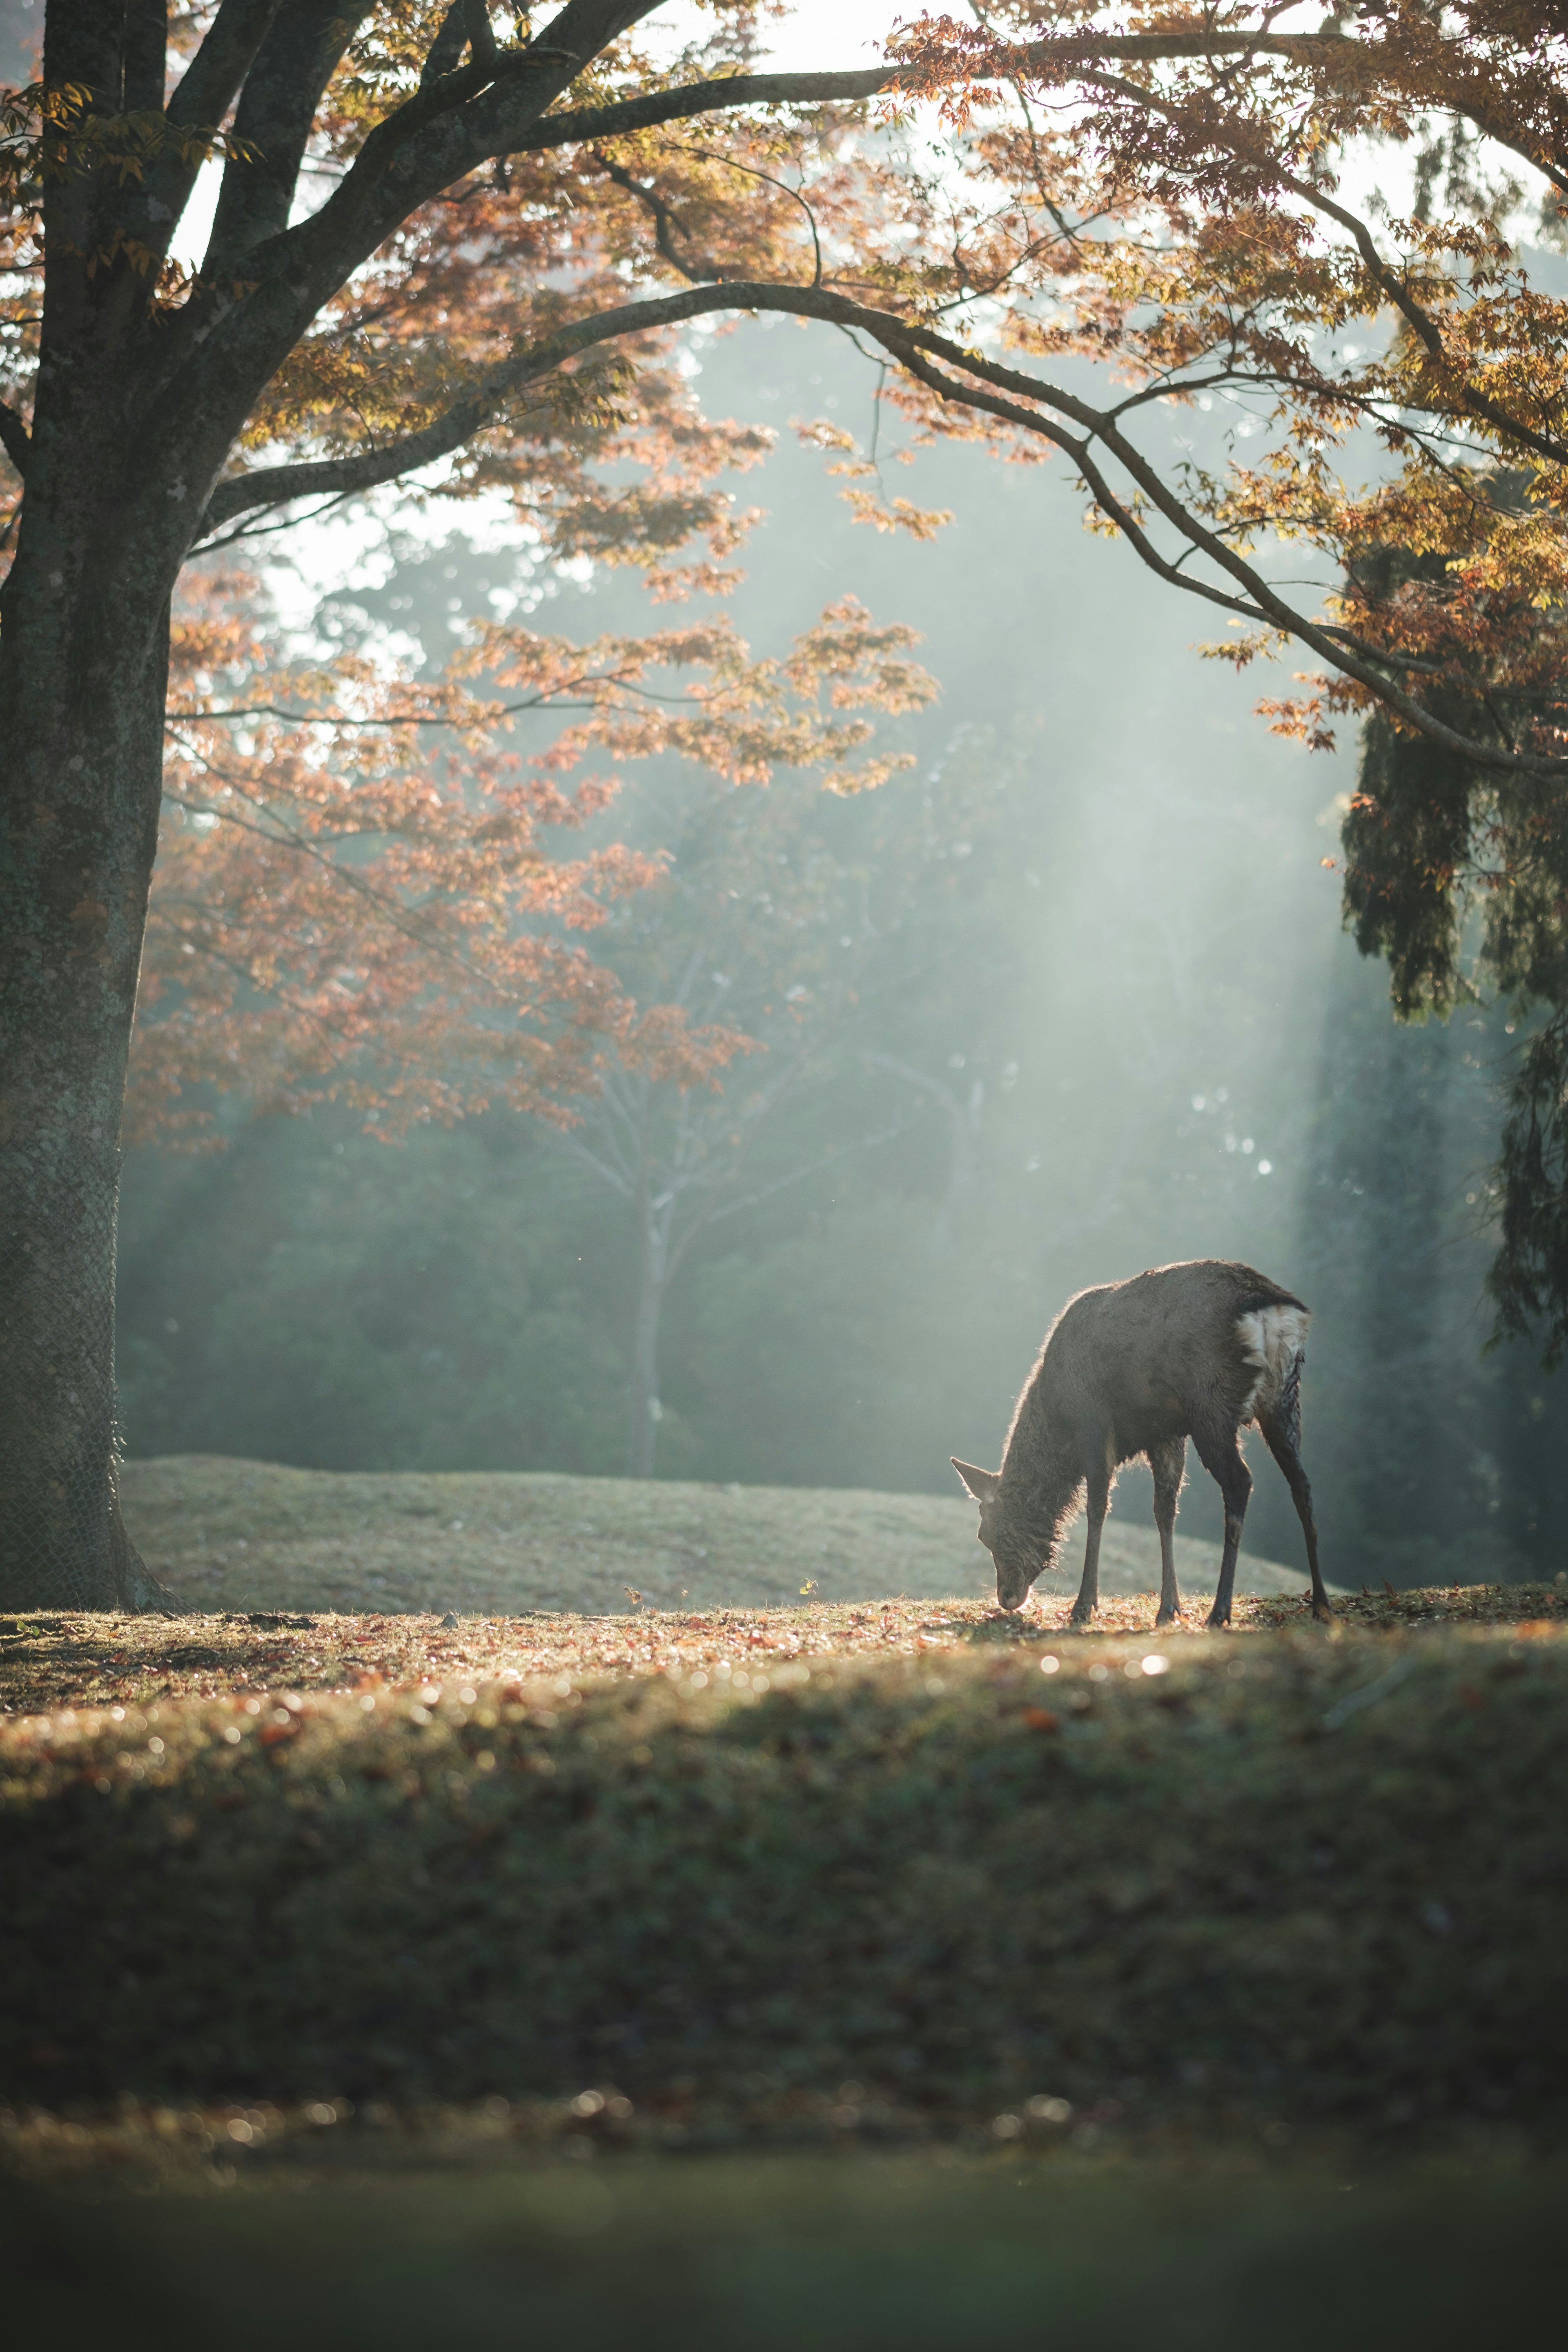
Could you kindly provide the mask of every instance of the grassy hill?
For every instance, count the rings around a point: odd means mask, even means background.
[[[975,1508],[967,1499],[837,1489],[773,1488],[514,1474],[329,1474],[212,1456],[128,1462],[121,1475],[127,1524],[149,1564],[191,1608],[427,1611],[510,1614],[536,1610],[624,1614],[632,1592],[656,1607],[771,1607],[795,1601],[806,1586],[826,1602],[994,1594],[992,1565],[975,1540]],[[1158,1591],[1160,1553],[1152,1525],[1113,1511],[1102,1545],[1100,1591],[1110,1597]],[[1207,1606],[1218,1574],[1218,1547],[1177,1536],[1177,1564],[1184,1592]],[[1238,1591],[1298,1595],[1306,1586],[1305,1570],[1243,1557]],[[1081,1529],[1057,1576],[1037,1588],[1042,1598],[1071,1595],[1081,1566]]]

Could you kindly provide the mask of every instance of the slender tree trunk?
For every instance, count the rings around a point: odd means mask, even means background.
[[[163,1599],[124,1534],[115,1489],[114,1280],[121,1112],[128,1052],[158,819],[168,637],[167,589],[153,584],[152,611],[126,612],[119,629],[85,589],[91,548],[59,544],[58,529],[32,530],[8,581],[0,661],[0,730],[5,782],[0,802],[0,1603],[12,1607],[146,1608]]]
[[[977,1078],[973,1082],[966,1103],[962,1104],[945,1088],[942,1097],[949,1114],[951,1148],[948,1188],[936,1224],[933,1239],[938,1255],[948,1255],[958,1246],[965,1213],[979,1169],[978,1149],[984,1105],[984,1082]]]
[[[639,1260],[637,1294],[633,1324],[628,1397],[627,1476],[647,1478],[654,1475],[658,1422],[662,1414],[658,1397],[658,1349],[662,1307],[669,1273],[668,1237],[658,1213],[644,1199],[638,1202]]]

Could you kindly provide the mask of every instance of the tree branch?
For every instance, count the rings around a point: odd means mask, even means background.
[[[319,211],[289,227],[294,184],[308,131],[305,96],[311,118],[337,56],[374,0],[346,0],[353,19],[325,16],[323,0],[286,0],[247,81],[235,130],[259,150],[266,169],[235,161],[226,172],[204,275],[216,281],[243,257],[245,288],[212,282],[159,332],[156,382],[165,447],[147,453],[155,460],[176,454],[199,473],[210,447],[215,473],[249,408],[256,386],[280,366],[310,320],[405,219],[490,157],[517,149],[523,129],[560,96],[581,69],[658,0],[569,0],[549,26],[550,40],[497,52],[494,64],[471,64],[424,86],[369,132],[353,164]]]
[[[924,95],[910,65],[895,60],[878,68],[837,73],[738,75],[690,85],[605,106],[549,115],[528,139],[509,152],[527,152],[610,138],[722,109],[852,102],[904,89]],[[1060,40],[1024,44],[999,56],[994,69],[1022,79],[1068,81],[1089,70],[1097,59],[1152,62],[1222,58],[1272,57],[1312,69],[1355,68],[1379,64],[1379,45],[1332,34],[1292,35],[1226,33],[1101,36],[1088,32]],[[1486,135],[1539,170],[1566,194],[1568,174],[1542,152],[1523,144],[1497,118],[1483,96],[1454,86],[1447,101]]]
[[[1241,61],[1252,57],[1275,58],[1314,70],[1351,69],[1361,79],[1376,79],[1383,66],[1383,44],[1325,32],[1300,35],[1217,31],[1102,37],[1088,31],[1061,40],[1021,45],[981,67],[984,73],[1005,71],[1020,79],[1043,79],[1042,67],[1055,68],[1050,79],[1066,81],[1100,58],[1142,62],[1229,57]],[[1568,192],[1568,173],[1537,146],[1523,144],[1495,113],[1486,95],[1456,78],[1444,92],[1444,101],[1455,114],[1465,116],[1482,133],[1541,171],[1560,191]]]
[[[191,337],[209,336],[192,390],[200,406],[205,393],[276,367],[306,321],[412,212],[493,157],[602,139],[699,114],[744,107],[809,106],[921,88],[918,59],[848,73],[722,76],[611,105],[547,113],[584,65],[657,5],[657,0],[569,0],[548,26],[549,37],[437,78],[372,130],[352,170],[316,215],[253,244],[247,255],[261,283],[220,320],[196,303],[186,333],[164,340],[171,363],[189,359]],[[1073,37],[1023,45],[1002,58],[1005,70],[1062,82],[1091,71],[1096,60],[1278,57],[1312,69],[1379,67],[1380,46],[1331,33],[1305,36],[1205,32]],[[1480,120],[1458,89],[1450,94],[1456,109]]]
[[[903,89],[923,95],[910,64],[894,60],[874,68],[835,72],[751,74],[721,77],[606,105],[547,115],[512,152],[525,152],[616,137],[713,110],[853,102]],[[1308,51],[1321,51],[1324,57],[1366,58],[1368,45],[1339,37],[1151,36],[1098,37],[1088,33],[1061,41],[1027,44],[1006,53],[1005,70],[1041,79],[1042,68],[1055,68],[1054,79],[1069,79],[1100,57],[1146,60],[1266,51],[1307,60]]]
[[[992,413],[1073,453],[1098,500],[1147,565],[1170,584],[1273,626],[1308,646],[1425,735],[1479,766],[1556,778],[1568,772],[1568,762],[1508,752],[1452,730],[1350,649],[1337,633],[1295,611],[1258,571],[1196,519],[1108,417],[1066,393],[966,352],[928,330],[871,325],[876,312],[858,321],[939,396]],[[1180,571],[1159,554],[1124,501],[1117,498],[1084,446],[1043,417],[928,366],[921,349],[937,351],[950,365],[1059,409],[1107,448],[1178,532],[1247,590],[1252,604],[1237,602]]]
[[[605,1162],[571,1131],[552,1129],[552,1135],[557,1145],[580,1161],[623,1198],[630,1199],[635,1196],[636,1187],[635,1181]]]
[[[368,12],[373,0],[341,0],[330,9],[320,0],[282,0],[245,80],[235,118],[235,135],[246,142],[247,153],[231,157],[225,169],[203,272],[209,278],[231,275],[258,247],[286,232],[303,155],[323,94],[359,23]]]
[[[174,131],[195,134],[220,126],[242,87],[272,26],[280,0],[225,0],[164,109],[166,121]],[[162,257],[186,205],[201,163],[200,156],[187,158],[174,152],[151,163],[145,175],[149,241]]]
[[[164,105],[167,51],[166,0],[127,0],[121,19],[122,103],[127,112],[161,110]]]
[[[934,1100],[957,1122],[964,1117],[963,1108],[950,1087],[916,1066],[895,1056],[884,1054],[869,1053],[862,1057],[868,1066],[887,1071],[905,1079]]]
[[[898,68],[881,67],[839,72],[739,75],[710,79],[602,106],[545,115],[504,152],[531,152],[617,137],[709,112],[777,106],[810,106],[865,100],[899,87]]]
[[[448,452],[493,418],[510,394],[595,345],[679,323],[721,310],[783,312],[859,329],[941,399],[979,410],[1053,444],[1073,457],[1100,503],[1148,567],[1185,593],[1300,641],[1430,739],[1481,766],[1556,778],[1568,772],[1568,763],[1510,752],[1458,733],[1404,692],[1341,634],[1297,611],[1258,572],[1187,508],[1109,415],[1052,383],[986,359],[939,334],[826,289],[736,281],[697,285],[584,319],[504,362],[471,394],[431,425],[380,452],[261,471],[218,486],[206,512],[208,530],[251,506],[280,503],[310,493],[367,488]],[[1194,551],[1205,555],[1243,592],[1237,595],[1186,574],[1160,553],[1125,500],[1117,495],[1091,454],[1095,441],[1102,446]]]
[[[1384,262],[1365,223],[1322,190],[1292,173],[1269,156],[1262,165],[1280,186],[1346,230],[1354,243],[1370,277],[1400,312],[1430,355],[1440,362],[1447,357],[1440,328],[1412,293],[1397,271]],[[1461,383],[1456,399],[1468,415],[1489,423],[1552,464],[1562,465],[1568,457],[1563,441],[1537,432],[1482,394]],[[1181,119],[1182,110],[1117,77],[1091,73],[1083,79],[1114,95],[1126,98],[1173,122]],[[1205,132],[1242,163],[1258,168],[1258,160],[1239,139],[1218,142],[1214,129]]]
[[[498,55],[497,44],[489,12],[488,0],[463,0],[464,23],[474,62],[493,71]]]
[[[220,529],[236,515],[257,507],[279,505],[304,496],[355,494],[372,488],[455,451],[498,417],[510,399],[526,385],[557,371],[566,361],[598,344],[653,330],[698,313],[678,296],[629,304],[576,323],[501,362],[437,420],[377,450],[258,470],[218,483],[201,521],[200,537]],[[733,307],[731,297],[715,292],[698,308]]]
[[[703,1224],[710,1224],[738,1213],[819,1172],[844,1157],[895,1139],[905,1131],[905,1122],[900,1121],[843,1144],[737,1200],[713,1208],[705,1214]]]
[[[426,56],[421,73],[419,88],[424,91],[458,66],[468,39],[463,0],[452,1]]]
[[[233,102],[278,13],[279,0],[223,0],[212,24],[168,101],[165,117],[173,127],[192,131],[220,123]]]
[[[595,148],[593,155],[613,184],[632,196],[649,215],[653,222],[657,250],[677,274],[690,283],[716,281],[721,274],[712,264],[695,268],[675,249],[674,233],[689,242],[689,235],[670,205],[658,194],[657,189],[641,182],[629,171]]]
[[[0,401],[0,442],[18,475],[26,479],[31,446],[30,436],[21,414],[5,401]]]

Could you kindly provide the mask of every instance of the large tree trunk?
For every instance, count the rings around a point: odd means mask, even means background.
[[[92,553],[37,545],[48,532],[30,535],[6,585],[5,637],[0,642],[0,732],[5,784],[0,804],[0,1603],[9,1607],[147,1608],[164,1600],[123,1532],[115,1489],[114,1292],[121,1121],[131,1031],[158,819],[168,637],[167,597],[154,585],[153,610],[108,616],[79,593]]]

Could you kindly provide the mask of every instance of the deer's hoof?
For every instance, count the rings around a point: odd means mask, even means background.
[[[1228,1612],[1223,1616],[1211,1612],[1205,1622],[1207,1629],[1217,1631],[1230,1629],[1231,1621]]]
[[[1169,1612],[1162,1611],[1157,1613],[1155,1621],[1155,1629],[1160,1630],[1168,1626],[1184,1622],[1180,1610],[1173,1610]]]

